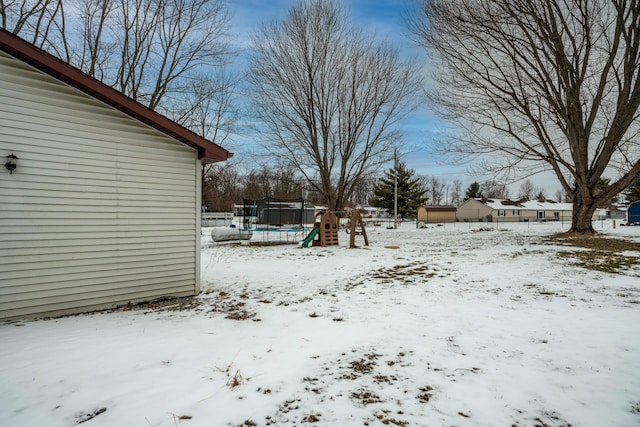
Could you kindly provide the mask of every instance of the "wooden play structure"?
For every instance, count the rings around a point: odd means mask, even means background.
[[[354,210],[351,217],[350,222],[350,248],[355,248],[355,236],[362,236],[364,239],[365,246],[369,245],[364,223],[361,216],[360,211]]]
[[[339,243],[338,233],[339,227],[338,228],[339,223],[336,215],[330,212],[320,213],[320,221],[319,223],[320,229],[319,233],[320,237],[320,246],[331,246],[340,244]]]
[[[319,212],[315,217],[314,226],[311,231],[301,243],[301,247],[307,247],[311,244],[313,246],[333,246],[339,244],[339,238],[338,233],[340,228],[338,218],[333,212]],[[368,246],[368,238],[366,234],[365,225],[362,219],[361,215],[358,211],[354,211],[351,217],[348,231],[350,234],[350,248],[355,248],[355,236],[363,236],[365,245]]]
[[[320,212],[315,215],[314,227],[307,237],[303,240],[302,245],[304,247],[308,247],[311,242],[311,246],[331,246],[339,244],[338,231],[339,229],[337,216],[330,212]]]

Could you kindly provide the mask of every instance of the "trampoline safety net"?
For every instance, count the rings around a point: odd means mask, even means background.
[[[314,211],[312,207],[306,207],[303,199],[284,200],[284,199],[267,198],[259,200],[244,199],[238,213],[243,217],[244,227],[248,228],[252,218],[259,225],[279,227],[288,226],[297,226],[302,227],[307,223],[312,223],[314,220]]]

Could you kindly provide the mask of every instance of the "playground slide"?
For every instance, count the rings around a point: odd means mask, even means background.
[[[318,233],[320,229],[318,228],[313,228],[311,232],[308,235],[302,242],[302,247],[308,247],[311,242],[312,242],[314,238]]]

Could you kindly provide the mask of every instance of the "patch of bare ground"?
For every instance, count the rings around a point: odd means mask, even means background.
[[[396,426],[405,427],[409,425],[408,421],[399,420],[390,415],[389,416],[390,411],[384,411],[384,410],[380,413],[376,413],[374,416],[384,425],[394,425]]]
[[[442,273],[438,273],[437,270],[430,267],[421,262],[415,262],[406,264],[399,264],[392,267],[378,269],[368,273],[364,276],[357,279],[350,283],[346,287],[347,292],[363,284],[368,280],[374,280],[382,284],[400,283],[406,285],[422,283],[436,276],[444,277]]]
[[[211,295],[210,295],[207,301],[210,313],[221,313],[226,314],[225,318],[233,320],[246,320],[250,319],[256,321],[260,321],[254,317],[256,317],[256,313],[248,309],[246,302],[248,295],[245,291],[236,298],[224,291],[220,291]]]
[[[579,248],[579,250],[570,250],[557,252],[559,257],[572,259],[575,265],[588,269],[611,273],[621,273],[640,266],[640,256],[632,255],[624,252],[640,252],[640,242],[619,239],[596,235],[589,236],[569,234],[564,233],[551,236],[547,242],[564,246]]]
[[[136,303],[130,303],[117,307],[111,311],[142,311],[146,313],[155,312],[177,312],[195,310],[200,310],[203,304],[203,300],[193,296],[187,297],[163,297],[148,301]]]
[[[640,252],[640,242],[636,242],[624,239],[612,238],[599,235],[579,235],[563,233],[559,233],[551,236],[550,241],[554,243],[569,246],[574,246],[587,249],[613,251],[617,252],[628,251],[636,251]]]
[[[249,295],[245,292],[235,296],[225,291],[209,291],[204,293],[202,297],[165,297],[146,302],[142,302],[134,304],[128,304],[121,306],[114,310],[121,311],[142,311],[146,314],[151,313],[165,312],[206,311],[211,314],[224,314],[226,319],[237,320],[247,320],[260,321],[256,317],[256,313],[249,308],[247,302]]]

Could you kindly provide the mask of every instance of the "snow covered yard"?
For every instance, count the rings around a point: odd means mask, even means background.
[[[637,251],[621,252],[632,264],[615,272],[592,270],[578,264],[585,249],[563,246],[547,237],[568,227],[564,223],[499,225],[459,224],[418,230],[405,223],[399,230],[368,229],[370,247],[349,249],[345,233],[339,247],[303,249],[293,245],[265,246],[212,243],[205,228],[202,239],[202,293],[198,298],[152,304],[115,311],[35,321],[0,323],[0,424],[8,426],[185,426],[435,426],[640,426],[640,269]],[[606,235],[640,242],[639,227],[617,227],[605,221],[595,227]]]

